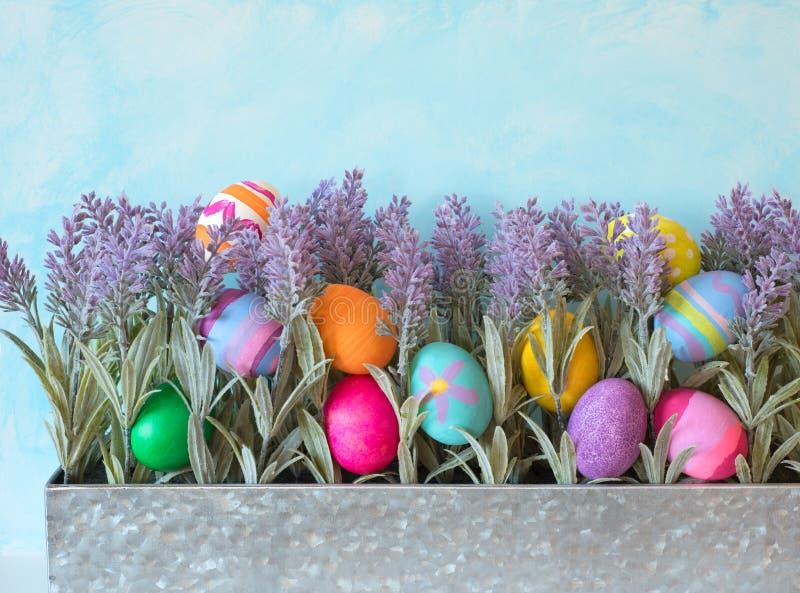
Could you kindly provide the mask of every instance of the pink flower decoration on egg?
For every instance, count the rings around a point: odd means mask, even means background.
[[[419,376],[426,387],[417,392],[414,397],[420,400],[420,407],[429,402],[432,397],[435,403],[437,421],[442,424],[446,421],[449,405],[449,398],[451,397],[467,405],[476,405],[479,400],[479,394],[475,390],[453,383],[465,365],[464,361],[456,360],[447,365],[440,375],[427,366],[419,366]]]

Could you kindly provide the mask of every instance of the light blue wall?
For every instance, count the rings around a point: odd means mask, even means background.
[[[431,228],[430,206],[445,192],[467,193],[485,215],[497,198],[510,205],[537,193],[548,206],[564,196],[646,200],[699,233],[717,196],[741,178],[763,192],[775,187],[790,195],[800,190],[800,63],[797,59],[800,7],[790,2],[654,3],[641,8],[641,2],[577,3],[479,2],[417,3],[183,2],[0,2],[0,234],[40,269],[46,234],[81,192],[115,193],[124,188],[135,201],[166,200],[175,205],[243,178],[267,179],[292,198],[305,198],[320,177],[335,175],[354,165],[365,167],[373,206],[397,192],[415,199],[414,214],[424,233]],[[45,546],[42,485],[57,463],[42,423],[48,411],[42,391],[9,342],[1,341],[0,360],[0,554],[40,554]],[[14,316],[2,315],[0,327],[21,329]]]

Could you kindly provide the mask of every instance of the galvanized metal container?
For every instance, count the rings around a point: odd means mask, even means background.
[[[800,591],[800,485],[558,486],[401,486],[397,485],[143,486],[49,485],[46,489],[50,589],[52,593],[127,592],[146,593],[164,591],[201,593],[324,592],[591,592]]]

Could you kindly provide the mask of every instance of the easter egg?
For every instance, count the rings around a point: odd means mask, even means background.
[[[639,445],[646,437],[648,416],[642,395],[633,383],[623,379],[609,378],[598,382],[587,390],[576,404],[570,416],[567,431],[575,444],[578,470],[584,476],[590,479],[619,477],[635,463],[640,454]]]
[[[254,229],[261,237],[269,224],[269,208],[280,195],[274,187],[266,182],[256,181],[242,181],[233,184],[219,192],[204,209],[198,221],[196,231],[196,238],[202,241],[206,249],[210,243],[209,226],[213,225],[220,226],[227,220],[238,218],[241,225]],[[228,248],[230,244],[222,244],[221,249]]]
[[[365,362],[380,367],[384,366],[392,359],[398,344],[394,338],[377,334],[377,324],[379,319],[389,325],[388,313],[382,308],[378,299],[355,287],[338,284],[330,284],[312,306],[309,315],[316,325],[322,340],[326,357],[333,359],[331,366],[348,374],[368,374]]]
[[[264,318],[262,298],[239,289],[226,289],[219,296],[208,315],[198,322],[198,333],[205,337],[213,348],[217,366],[224,371],[235,372],[245,377],[266,376],[274,374],[278,365],[282,327],[278,322]]]
[[[673,354],[678,361],[697,362],[706,360],[722,353],[733,340],[729,325],[736,316],[742,314],[742,298],[746,292],[742,277],[732,272],[724,271],[714,271],[703,273],[686,280],[665,294],[663,308],[655,315],[654,326],[664,328],[668,340],[672,345]]]
[[[467,442],[466,438],[452,427],[458,427],[477,438],[481,436],[488,426],[493,414],[493,402],[487,377],[482,367],[469,352],[453,344],[441,342],[432,342],[420,349],[413,359],[410,368],[410,390],[420,402],[420,412],[429,412],[421,424],[421,429],[436,441],[451,445],[461,445]]]
[[[735,460],[740,453],[746,457],[748,450],[747,434],[738,417],[727,404],[711,395],[694,389],[680,388],[662,393],[654,412],[654,427],[657,433],[672,415],[678,414],[673,429],[667,458],[671,461],[683,450],[692,446],[697,447],[682,472],[689,476],[698,479],[713,481],[729,478],[736,473]]]
[[[579,341],[568,369],[566,383],[560,398],[560,404],[563,412],[570,412],[586,390],[599,380],[599,360],[594,340],[590,334],[586,334]],[[551,389],[544,372],[540,367],[536,359],[530,344],[526,339],[520,358],[520,365],[524,386],[531,397],[537,397],[536,403],[551,412],[556,412],[555,400],[551,394]],[[541,326],[541,318],[537,317],[531,325],[529,330],[544,350],[544,338]],[[574,316],[571,313],[567,312],[567,320],[570,325]],[[552,319],[554,314],[552,310],[550,314]]]
[[[664,238],[666,245],[661,254],[669,266],[668,275],[669,282],[673,286],[699,273],[701,268],[701,259],[699,247],[690,233],[680,223],[657,214],[654,216],[659,234]],[[632,236],[633,232],[627,227],[630,215],[626,215],[618,219],[626,228],[618,236]],[[612,221],[609,227],[609,240],[613,235],[615,222]]]
[[[331,453],[338,463],[345,469],[353,473],[368,474],[381,471],[392,462],[396,455],[399,442],[399,423],[393,407],[377,383],[371,376],[359,375],[351,375],[338,382],[331,391],[323,407],[324,422]]]
[[[169,382],[157,386],[154,393],[149,396],[139,413],[130,433],[131,447],[134,455],[144,466],[157,471],[171,471],[187,466],[189,462],[188,441],[188,426],[190,411],[182,397]],[[204,435],[207,442],[211,435],[212,426],[207,420],[204,424]]]

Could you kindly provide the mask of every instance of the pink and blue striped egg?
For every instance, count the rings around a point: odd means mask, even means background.
[[[698,362],[707,360],[721,354],[733,340],[730,325],[736,316],[742,314],[742,298],[746,291],[741,275],[727,271],[712,271],[702,273],[685,280],[676,286],[665,295],[663,307],[655,317],[654,327],[663,327],[676,359],[687,362]]]
[[[282,326],[275,321],[265,318],[263,311],[263,299],[254,294],[238,289],[226,289],[219,296],[209,314],[199,322],[197,330],[213,348],[217,366],[224,371],[237,373],[245,377],[270,376],[274,374],[278,366]]]

